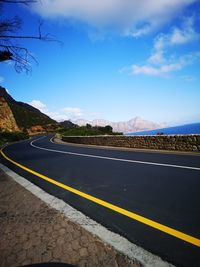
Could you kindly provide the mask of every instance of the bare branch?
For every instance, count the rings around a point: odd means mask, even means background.
[[[62,42],[54,38],[55,37],[49,34],[50,33],[43,35],[41,30],[43,23],[42,21],[39,22],[38,31],[38,36],[30,36],[12,35],[3,35],[3,29],[1,31],[1,22],[0,25],[0,42],[3,38],[5,42],[8,39],[33,39],[45,41],[59,42],[57,43],[62,44]],[[10,25],[7,25],[8,24],[6,23],[7,31],[11,31],[14,26]],[[11,23],[15,24],[15,20],[14,19]],[[16,26],[17,28],[17,23]],[[3,28],[3,24],[2,27]],[[8,23],[9,24],[9,21]],[[5,33],[5,30],[4,31]]]
[[[22,24],[22,20],[17,16],[13,17],[15,18],[9,19],[0,20],[0,35],[10,32],[15,32],[20,29]]]
[[[0,38],[17,39],[37,39],[41,40],[45,38],[41,36],[14,36],[4,35],[0,35]]]
[[[1,45],[0,43],[0,47],[4,49],[4,51],[8,51],[12,55],[10,60],[15,63],[14,64],[15,70],[18,72],[25,70],[26,73],[30,73],[32,69],[31,66],[30,61],[32,60],[37,64],[38,64],[37,60],[35,58],[26,48],[18,46],[12,45]]]
[[[34,61],[37,65],[38,63],[34,56],[24,47],[20,45],[16,45],[14,41],[26,39],[34,40],[49,41],[57,42],[62,45],[62,43],[49,34],[42,34],[42,28],[43,22],[39,20],[38,31],[38,35],[17,35],[17,31],[21,28],[22,22],[21,18],[15,17],[11,19],[4,19],[0,20],[0,62],[5,61],[9,61],[13,62],[16,71],[19,72],[24,71],[27,73],[31,72],[31,62]],[[23,4],[27,5],[38,2],[41,0],[0,0],[0,8],[5,4]]]

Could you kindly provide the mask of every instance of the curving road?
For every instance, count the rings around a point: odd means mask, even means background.
[[[10,168],[51,194],[60,198],[110,229],[124,236],[134,243],[178,266],[200,266],[200,156],[185,154],[126,151],[114,149],[91,148],[80,146],[55,144],[51,142],[50,135],[14,144],[4,148],[1,157],[1,161]]]

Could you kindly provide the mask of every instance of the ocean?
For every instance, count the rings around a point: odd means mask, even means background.
[[[200,123],[192,123],[194,124],[189,124],[178,126],[166,128],[160,129],[151,130],[138,132],[131,133],[125,134],[128,135],[133,135],[137,136],[142,135],[157,135],[157,133],[163,133],[165,135],[173,135],[180,134],[178,135],[187,134],[200,134]]]

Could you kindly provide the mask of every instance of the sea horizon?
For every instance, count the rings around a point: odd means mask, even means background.
[[[125,135],[132,136],[132,135],[136,136],[153,135],[179,135],[196,134],[200,134],[200,122],[196,123],[186,124],[182,125],[169,127],[156,129],[152,130],[148,130],[137,132],[126,133]]]

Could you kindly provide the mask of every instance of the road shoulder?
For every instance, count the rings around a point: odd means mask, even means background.
[[[48,194],[22,177],[21,177],[6,167],[0,164],[0,181],[2,186],[0,188],[0,201],[1,199],[0,211],[1,215],[0,220],[1,225],[0,230],[1,238],[0,243],[0,251],[3,261],[1,266],[13,266],[50,261],[64,262],[78,266],[101,266],[136,267],[141,266],[140,263],[145,266],[172,266],[162,260],[158,257],[136,246],[120,236],[109,231],[97,223],[71,207],[64,202]]]

